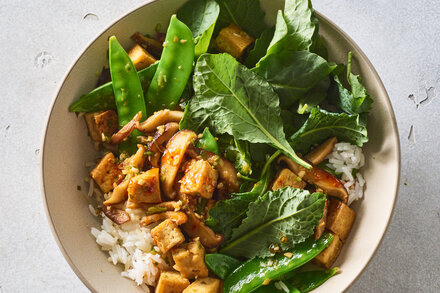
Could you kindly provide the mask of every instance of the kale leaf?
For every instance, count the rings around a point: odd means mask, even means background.
[[[177,15],[178,19],[185,23],[189,27],[193,34],[193,36],[197,42],[195,46],[195,57],[207,52],[216,23],[220,12],[220,8],[217,2],[213,0],[191,0],[186,3],[178,10]]]
[[[316,193],[310,194],[309,191],[287,187],[273,192],[268,192],[254,202],[250,204],[246,216],[241,225],[233,230],[232,237],[220,251],[222,253],[238,257],[238,256],[250,258],[257,256],[265,257],[273,255],[269,248],[272,244],[278,246],[284,250],[291,249],[294,245],[304,241],[313,234],[314,228],[318,223],[322,216],[325,202],[325,195],[321,193]]]
[[[194,77],[194,85],[195,95],[185,109],[185,113],[180,123],[180,128],[198,131],[202,126],[207,126],[217,134],[227,133],[239,140],[244,140],[254,143],[266,143],[272,145],[303,166],[308,168],[311,166],[297,156],[285,137],[283,129],[283,123],[280,116],[279,98],[268,82],[245,67],[228,54],[204,54],[199,58],[195,68]]]
[[[367,130],[365,126],[360,121],[358,114],[349,115],[345,113],[333,113],[317,108],[313,108],[308,119],[307,119],[305,123],[296,133],[292,135],[289,141],[294,149],[302,153],[306,153],[312,145],[319,143],[329,137],[336,136],[341,141],[349,142],[356,145],[361,146],[368,141]]]

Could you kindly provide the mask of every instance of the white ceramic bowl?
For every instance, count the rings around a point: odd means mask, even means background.
[[[134,282],[120,276],[121,268],[108,262],[106,253],[102,252],[90,232],[90,227],[100,225],[100,220],[91,215],[84,194],[87,190],[84,180],[88,173],[84,163],[96,159],[97,155],[88,136],[84,121],[68,111],[68,106],[79,97],[93,88],[96,81],[96,72],[100,70],[105,62],[109,36],[116,35],[121,43],[127,48],[133,43],[128,37],[134,32],[152,33],[157,23],[161,23],[166,28],[170,17],[186,0],[157,0],[149,3],[133,11],[114,23],[90,44],[76,61],[66,76],[53,103],[48,119],[43,145],[42,160],[42,191],[48,218],[55,238],[63,254],[74,271],[90,290],[98,292],[141,292]],[[366,164],[362,171],[367,183],[364,200],[353,204],[357,217],[352,232],[335,264],[341,268],[342,273],[332,278],[314,292],[340,292],[345,290],[360,274],[373,256],[381,241],[391,217],[398,189],[400,165],[400,149],[395,117],[385,89],[374,68],[360,49],[345,33],[329,20],[319,14],[320,32],[329,51],[330,60],[345,63],[348,50],[355,55],[353,67],[354,72],[360,74],[368,91],[374,100],[368,126],[370,140],[364,147]],[[283,8],[283,1],[260,0],[266,13],[266,23],[274,23],[276,10]],[[82,186],[82,191],[77,190],[78,185]]]

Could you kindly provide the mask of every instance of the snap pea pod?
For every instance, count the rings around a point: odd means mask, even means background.
[[[194,51],[194,43],[191,30],[182,22],[177,19],[176,15],[173,15],[168,28],[160,63],[149,87],[146,95],[148,115],[152,114],[156,111],[166,108],[173,109],[177,104],[184,90],[193,69]]]
[[[110,71],[112,79],[112,84],[118,116],[118,120],[120,128],[127,124],[139,111],[142,112],[141,121],[146,118],[146,108],[141,83],[136,70],[129,56],[117,40],[115,36],[109,38],[109,57]],[[136,145],[137,145],[136,137],[142,134],[135,129],[126,140],[119,144],[119,152],[126,152],[130,154],[134,153],[137,149]]]
[[[268,284],[269,285],[262,286],[251,292],[256,293],[275,293],[279,292],[282,293],[286,293],[286,289],[282,288],[284,287],[288,290],[287,292],[292,293],[303,293],[300,291],[291,284],[286,282],[282,282],[280,285],[280,281],[274,281]]]
[[[242,262],[230,256],[223,254],[217,253],[213,253],[215,254],[206,254],[205,257],[205,262],[211,271],[223,280],[234,270],[239,266]]]
[[[309,292],[314,289],[321,285],[333,276],[339,273],[339,268],[335,267],[328,270],[319,270],[311,271],[297,272],[294,276],[289,282],[299,289],[301,293]]]
[[[197,147],[214,153],[218,155],[219,153],[219,147],[217,142],[214,136],[210,132],[208,127],[206,127],[203,132],[203,136],[199,139],[197,143]]]
[[[293,251],[288,254],[277,254],[270,258],[261,258],[257,257],[249,260],[238,267],[227,277],[224,283],[223,292],[238,293],[238,292],[243,293],[250,292],[262,286],[265,281],[270,280],[274,280],[288,272],[301,266],[315,257],[330,244],[333,238],[332,234],[326,234],[316,241],[312,238],[309,239],[295,246]]]
[[[74,112],[96,112],[106,110],[116,110],[115,98],[114,96],[112,82],[109,82],[98,87],[86,94],[82,96],[75,102],[69,107],[69,111]],[[137,72],[144,92],[144,94],[147,89],[155,73],[158,66],[158,61],[148,67]]]

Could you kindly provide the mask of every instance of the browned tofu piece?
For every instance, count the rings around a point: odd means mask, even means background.
[[[328,210],[329,200],[330,199],[326,198],[325,203],[323,214],[323,215],[318,224],[315,228],[314,231],[314,235],[316,240],[320,238],[323,234],[325,230],[327,221],[327,216]]]
[[[153,168],[134,177],[130,179],[130,182],[128,188],[128,194],[131,202],[142,203],[159,203],[162,201],[160,192],[159,173],[159,168]]]
[[[272,189],[274,191],[288,186],[291,187],[302,189],[306,186],[306,182],[304,181],[297,175],[290,170],[286,168],[280,171],[273,182]]]
[[[173,268],[180,272],[182,276],[191,279],[201,277],[208,277],[208,269],[205,263],[205,250],[203,246],[200,242],[198,238],[197,238],[192,241],[188,243],[182,245],[172,250],[172,254],[175,264]]]
[[[232,24],[227,27],[223,28],[219,33],[219,34],[215,40],[215,46],[220,52],[224,52],[228,53],[234,57],[234,58],[238,58],[242,56],[243,53],[255,40],[239,27],[236,24]]]
[[[330,202],[328,212],[326,228],[331,231],[335,234],[339,236],[339,237],[344,243],[347,238],[350,232],[355,219],[355,212],[345,204],[335,199],[330,199]]]
[[[112,110],[108,110],[108,111],[92,113],[87,113],[84,115],[89,132],[89,134],[93,141],[100,142],[108,142],[110,138],[114,133],[118,131],[118,118],[116,112]]]
[[[342,248],[343,244],[339,237],[335,234],[332,233],[334,237],[333,240],[328,247],[324,250],[317,256],[316,255],[315,260],[318,264],[326,269],[329,269],[333,264],[336,260],[339,255]]]
[[[129,51],[128,54],[136,69],[136,70],[140,70],[146,68],[157,61],[156,59],[141,46],[139,44],[135,44]]]
[[[190,285],[190,284],[189,280],[183,277],[177,272],[174,272],[162,271],[158,283],[155,289],[155,293],[179,293],[184,292],[182,291]]]
[[[180,192],[187,195],[196,196],[200,196],[208,199],[212,198],[213,193],[217,185],[218,173],[207,161],[201,160],[191,160],[188,166],[185,171],[185,174],[181,180]]]
[[[180,230],[176,223],[175,223],[170,219],[166,219],[160,224],[151,230],[151,234],[155,243],[164,254],[165,254],[172,248],[184,242],[185,240],[184,236]]]
[[[121,171],[118,167],[115,156],[111,152],[104,155],[104,156],[95,168],[91,171],[90,175],[104,193],[110,192],[113,188],[114,183],[117,183],[122,175]]]
[[[221,282],[219,279],[206,277],[208,278],[200,278],[195,281],[182,292],[184,293],[216,293],[220,292],[220,286]]]

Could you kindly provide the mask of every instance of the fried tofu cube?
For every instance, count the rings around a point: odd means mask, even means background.
[[[221,282],[219,279],[206,277],[208,278],[202,278],[198,279],[195,281],[184,290],[183,293],[216,293],[220,292],[220,288]]]
[[[329,200],[330,199],[326,198],[324,208],[323,215],[318,224],[315,228],[314,231],[314,235],[316,240],[320,238],[323,234],[325,230],[327,221],[327,216],[328,210]]]
[[[164,255],[172,248],[184,242],[185,240],[184,236],[180,230],[176,223],[175,223],[170,219],[166,219],[160,224],[151,230],[151,234],[155,243],[159,248]]]
[[[141,46],[139,44],[136,44],[129,50],[128,54],[135,67],[138,71],[142,69],[146,68],[157,61],[152,55]]]
[[[187,195],[196,196],[200,196],[208,199],[212,198],[212,196],[217,184],[218,174],[217,170],[213,169],[211,165],[207,161],[201,160],[191,160],[188,166],[185,171],[185,174],[181,180],[180,192]]]
[[[100,142],[108,142],[110,138],[114,133],[118,131],[118,117],[115,111],[109,109],[108,111],[92,113],[88,113],[84,115],[89,132],[89,134],[93,141]]]
[[[221,52],[225,52],[231,54],[235,58],[240,58],[244,52],[254,41],[254,39],[238,26],[236,24],[232,24],[227,27],[222,29],[215,40],[215,47]]]
[[[130,182],[128,188],[128,193],[130,201],[138,203],[159,203],[162,201],[161,198],[159,178],[159,168],[153,168],[134,177],[130,179]]]
[[[290,170],[286,168],[280,171],[276,177],[272,185],[272,191],[283,188],[288,186],[291,187],[302,189],[306,186],[306,182],[304,181],[298,176]]]
[[[183,277],[177,272],[173,272],[163,271],[160,276],[159,279],[158,283],[155,289],[155,293],[179,293],[184,292],[182,291],[190,285],[190,284],[189,280]]]
[[[334,238],[330,245],[317,256],[316,255],[315,260],[318,264],[326,269],[329,269],[333,264],[335,262],[341,251],[343,244],[339,237],[335,234],[332,233]]]
[[[104,155],[104,156],[95,168],[91,171],[90,175],[104,193],[110,192],[114,187],[114,183],[118,182],[122,175],[122,173],[118,166],[116,159],[111,152]]]
[[[197,238],[192,241],[186,244],[180,245],[179,247],[172,249],[172,254],[175,264],[173,268],[180,272],[182,276],[191,279],[201,277],[208,277],[208,269],[205,263],[205,250],[203,246],[200,242],[198,238]]]
[[[330,202],[328,212],[326,228],[335,234],[338,235],[341,241],[345,242],[350,232],[354,222],[355,218],[355,212],[345,204],[335,199],[331,199]]]

